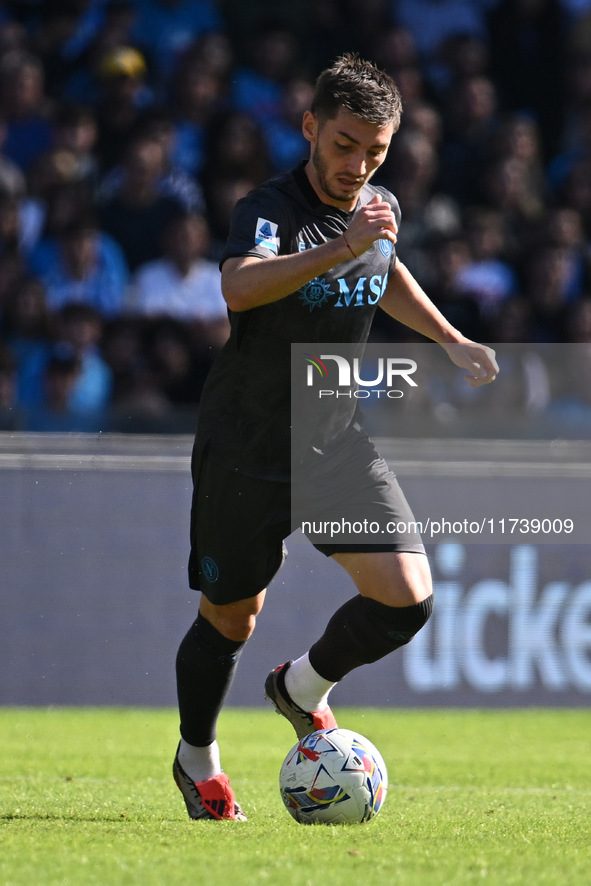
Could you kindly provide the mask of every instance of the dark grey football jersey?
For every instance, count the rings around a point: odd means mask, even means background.
[[[376,241],[361,257],[343,262],[279,301],[241,312],[231,312],[231,336],[210,371],[201,400],[197,437],[198,446],[209,443],[211,456],[231,468],[253,476],[284,480],[290,477],[290,363],[292,343],[366,342],[377,305],[395,268],[396,256],[392,243],[385,239]],[[222,261],[235,256],[257,256],[268,259],[309,249],[342,235],[354,215],[320,202],[301,166],[292,172],[277,177],[251,192],[237,204]],[[338,403],[338,413],[330,416],[331,436],[337,435],[354,421],[354,402]],[[391,206],[399,224],[401,211],[394,196],[385,189],[367,184],[362,190],[358,206],[368,203],[378,192]]]

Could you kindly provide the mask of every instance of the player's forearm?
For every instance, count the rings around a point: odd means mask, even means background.
[[[296,291],[318,276],[352,257],[344,237],[340,236],[319,246],[297,253],[265,259],[249,256],[226,259],[222,268],[222,290],[226,301],[230,309],[239,312],[277,301]]]
[[[433,341],[443,344],[464,341],[465,337],[456,328],[452,326],[429,298],[422,288],[404,265],[398,260],[395,273],[390,277],[387,289],[379,303],[383,310],[401,323]]]

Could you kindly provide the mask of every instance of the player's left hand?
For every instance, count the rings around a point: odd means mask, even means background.
[[[453,363],[459,367],[468,370],[469,374],[464,377],[471,387],[479,387],[493,382],[500,370],[495,357],[495,351],[490,347],[467,340],[460,342],[448,343],[441,343],[444,349]]]

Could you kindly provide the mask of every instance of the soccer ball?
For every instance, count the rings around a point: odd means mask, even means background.
[[[303,738],[287,754],[280,771],[280,792],[285,807],[298,823],[347,824],[366,822],[375,816],[383,804],[387,790],[387,771],[380,753],[370,741],[358,733],[347,729],[335,728],[314,732]]]

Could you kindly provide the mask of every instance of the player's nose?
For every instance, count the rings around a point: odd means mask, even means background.
[[[361,151],[352,153],[349,157],[348,168],[348,172],[357,177],[361,177],[365,175],[367,171],[365,152]]]

